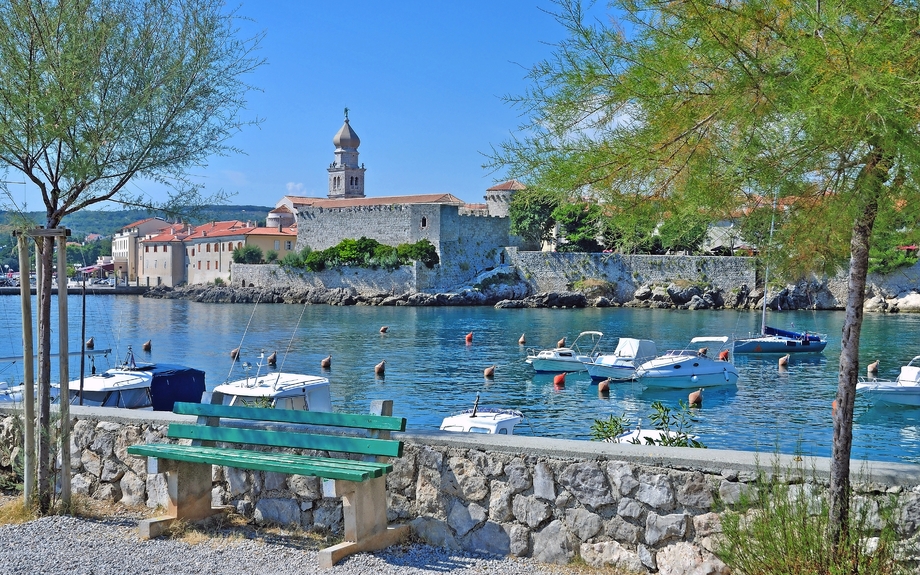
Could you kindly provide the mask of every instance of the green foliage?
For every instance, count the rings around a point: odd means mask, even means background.
[[[432,268],[439,263],[439,258],[435,247],[428,239],[423,239],[413,244],[398,244],[397,250],[400,260],[405,262],[412,261],[419,261],[428,268]]]
[[[515,193],[509,206],[510,232],[521,237],[528,243],[538,248],[544,240],[550,239],[555,222],[553,215],[554,210],[563,203],[562,195],[537,188],[528,188]]]
[[[783,474],[776,468],[769,476],[761,472],[756,482],[743,491],[741,501],[734,509],[724,513],[722,519],[722,534],[715,552],[734,572],[750,575],[806,574],[811,575],[905,575],[912,572],[904,560],[906,549],[899,551],[898,534],[898,512],[893,499],[880,505],[873,521],[874,505],[862,498],[845,532],[839,552],[835,552],[828,537],[828,499],[815,477],[808,481],[800,468]],[[787,475],[784,481],[775,479]]]
[[[218,277],[214,279],[213,284],[216,286],[224,286],[227,284],[226,283],[223,278],[219,277]]]
[[[620,416],[615,416],[612,414],[605,420],[594,420],[591,427],[590,434],[591,439],[595,441],[611,441],[626,431],[629,426],[629,421],[625,414]]]
[[[658,232],[660,239],[661,248],[666,251],[675,252],[682,251],[693,254],[699,252],[707,235],[710,217],[695,210],[691,209],[671,214],[663,220],[658,228]]]
[[[297,260],[301,262],[297,267],[305,267],[308,271],[317,272],[324,270],[326,266],[326,255],[324,251],[312,251],[304,258],[296,257]],[[284,258],[287,259],[288,255]]]
[[[304,268],[304,261],[301,257],[299,253],[295,252],[291,252],[287,254],[280,260],[279,265],[283,268]],[[317,270],[310,270],[313,271],[319,271]]]
[[[599,220],[601,209],[597,204],[582,202],[569,202],[557,206],[552,213],[552,217],[559,225],[561,240],[557,246],[557,251],[572,252],[600,252],[602,248],[598,240],[601,234],[601,229],[599,225]]]
[[[688,405],[682,400],[679,404],[680,408],[676,413],[659,401],[652,403],[653,412],[650,417],[656,429],[662,432],[660,439],[646,438],[646,444],[655,445],[681,447],[704,448],[707,447],[692,436],[692,426],[693,418]],[[597,441],[614,441],[620,435],[629,430],[630,422],[625,415],[619,416],[611,416],[606,420],[595,420],[591,427],[591,439]],[[640,444],[640,440],[634,438],[631,443]]]
[[[13,424],[10,428],[12,441],[0,444],[0,461],[9,461],[9,466],[0,466],[0,491],[23,491],[24,473],[23,435],[24,425],[21,416],[15,414]]]
[[[265,255],[265,261],[268,263],[275,263],[278,259],[278,255],[277,251],[273,250],[268,250]]]
[[[253,245],[244,245],[233,250],[232,257],[234,263],[249,264],[258,264],[263,262],[263,253],[260,247]]]

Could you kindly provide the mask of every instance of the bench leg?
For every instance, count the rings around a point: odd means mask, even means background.
[[[378,550],[398,543],[408,535],[409,525],[400,525],[391,527],[387,525],[386,485],[385,476],[360,482],[335,480],[335,495],[342,497],[345,534],[345,542],[319,551],[318,559],[320,568],[330,568],[343,557],[359,552]]]
[[[212,515],[219,510],[212,509],[211,502],[212,478],[212,466],[207,464],[173,461],[166,472],[168,501],[167,510],[168,515],[142,521],[139,525],[140,537],[145,538],[153,538],[159,536],[176,520],[197,521]]]

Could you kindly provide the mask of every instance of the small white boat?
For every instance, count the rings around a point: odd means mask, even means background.
[[[514,427],[524,419],[523,413],[517,410],[479,407],[479,394],[472,408],[444,418],[440,427],[443,431],[491,434],[513,435]]]
[[[889,404],[909,406],[920,406],[920,365],[914,365],[920,362],[920,356],[916,356],[906,365],[901,367],[897,380],[866,380],[856,384],[856,392],[865,395],[870,401],[876,401]]]
[[[69,382],[70,404],[97,407],[113,407],[131,409],[147,409],[161,411],[171,411],[176,401],[197,403],[201,401],[202,395],[205,390],[205,375],[203,371],[181,365],[154,363],[137,363],[130,345],[123,364],[98,374],[94,374],[84,377],[82,383],[79,378]],[[52,396],[57,397],[60,392],[60,385],[52,384]]]
[[[737,370],[730,360],[730,355],[725,345],[730,338],[722,336],[720,337],[697,337],[692,339],[688,348],[680,350],[670,350],[665,354],[643,363],[636,368],[636,379],[649,387],[660,387],[681,389],[690,388],[702,388],[723,385],[735,385],[739,377]],[[700,345],[722,343],[722,349],[713,351]]]
[[[215,387],[212,393],[211,401],[228,405],[251,405],[287,409],[328,412],[332,411],[329,381],[326,377],[284,372],[271,372],[261,373],[264,363],[264,352],[260,357],[255,376],[250,376],[249,371],[253,366],[246,362],[242,364],[247,376],[238,380],[226,382]]]
[[[657,347],[653,341],[644,339],[626,338],[620,337],[615,352],[608,354],[600,354],[591,362],[586,365],[587,370],[593,381],[597,382],[607,379],[614,381],[627,381],[634,378],[636,367],[640,364],[657,356]]]
[[[530,350],[525,362],[531,364],[536,373],[561,373],[587,371],[587,363],[592,362],[597,355],[597,349],[603,336],[603,332],[595,331],[585,331],[580,333],[570,347],[558,347],[541,351]]]

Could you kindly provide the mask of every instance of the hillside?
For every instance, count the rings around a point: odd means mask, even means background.
[[[142,209],[104,211],[84,210],[64,218],[63,225],[71,230],[72,240],[79,241],[87,235],[93,233],[109,238],[123,227],[133,222],[157,215]],[[188,222],[195,225],[211,221],[223,221],[230,220],[253,221],[260,225],[264,225],[266,217],[272,207],[261,206],[209,205],[199,209],[197,216],[187,218]],[[17,217],[18,213],[0,211],[0,229],[5,235],[10,232],[9,227]],[[43,224],[45,217],[45,212],[25,212],[27,218],[39,225]]]

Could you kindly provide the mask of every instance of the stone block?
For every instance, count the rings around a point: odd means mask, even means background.
[[[594,509],[614,503],[614,499],[611,493],[609,484],[605,474],[595,461],[584,461],[568,465],[559,476],[559,483],[567,488],[581,503]]]
[[[461,545],[466,551],[505,556],[510,555],[510,536],[509,534],[510,526],[506,527],[495,522],[487,521],[485,524],[471,532],[467,537],[461,539]]]
[[[516,459],[504,467],[507,478],[507,482],[515,494],[529,489],[532,485],[532,478],[530,472],[522,460]]]
[[[552,501],[556,498],[555,481],[551,467],[544,462],[538,462],[535,466],[533,480],[534,496],[547,501]]]
[[[672,539],[683,539],[687,531],[688,516],[681,514],[659,515],[651,511],[646,518],[645,543],[651,546],[655,546],[664,541]]]
[[[500,481],[492,481],[490,485],[489,514],[489,519],[496,522],[503,523],[509,521],[513,518],[512,503],[513,492],[507,483]]]
[[[539,562],[554,564],[567,564],[575,557],[575,542],[562,521],[554,520],[539,532],[533,532],[533,558]]]
[[[691,543],[685,542],[678,542],[667,546],[657,552],[656,560],[659,568],[658,575],[729,575],[730,571],[720,560],[709,554],[704,557],[703,553]]]
[[[119,487],[122,494],[121,501],[124,505],[135,506],[144,505],[146,502],[146,488],[145,481],[135,474],[131,472],[127,472],[120,478]]]
[[[512,502],[512,509],[514,516],[517,520],[531,528],[535,528],[552,516],[552,510],[548,504],[532,496],[514,495]]]
[[[300,526],[300,516],[301,512],[299,506],[295,500],[284,498],[262,498],[256,503],[253,515],[254,521],[259,524],[267,524],[287,526]]]
[[[586,564],[594,568],[613,567],[618,570],[637,573],[643,571],[643,565],[637,554],[627,549],[615,541],[594,543],[582,543],[580,547],[580,555]]]
[[[460,550],[461,546],[454,536],[453,533],[444,521],[426,517],[418,517],[410,522],[414,533],[421,539],[431,545],[439,547],[443,547],[454,550]]]
[[[586,541],[592,538],[603,528],[604,522],[600,516],[583,509],[576,508],[565,510],[565,524],[570,532],[580,541]]]
[[[481,506],[475,503],[464,505],[460,500],[454,500],[450,506],[447,523],[453,528],[455,533],[458,537],[462,537],[486,520],[487,516],[486,510]]]
[[[509,533],[510,540],[509,547],[509,552],[512,556],[519,557],[529,556],[531,549],[531,530],[520,524],[516,523],[511,526]]]
[[[669,477],[664,474],[641,474],[639,478],[639,486],[634,495],[635,499],[647,505],[652,508],[664,511],[668,511],[674,509],[675,503],[675,494]]]
[[[457,457],[451,457],[446,468],[442,474],[441,483],[441,491],[449,495],[469,501],[482,501],[488,494],[487,479],[483,473],[468,459]]]

